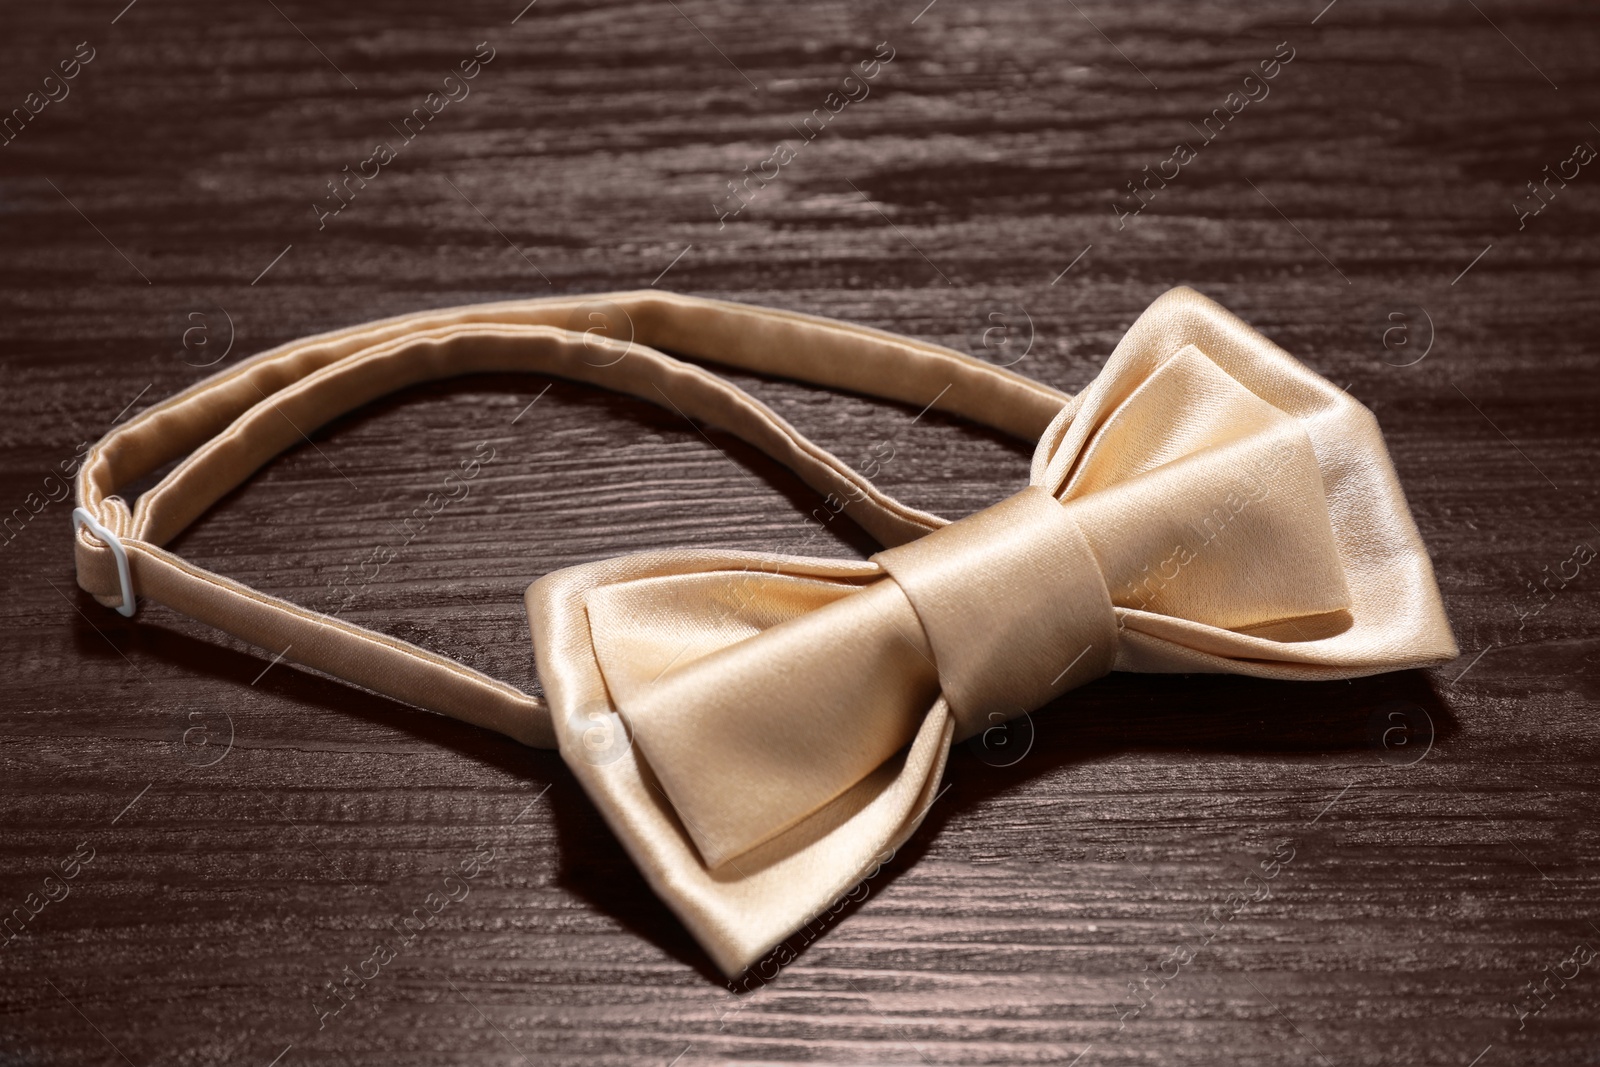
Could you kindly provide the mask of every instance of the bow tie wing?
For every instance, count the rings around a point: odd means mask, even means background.
[[[1349,677],[1448,661],[1458,655],[1426,551],[1407,507],[1374,417],[1347,393],[1308,369],[1229,312],[1192,290],[1176,289],[1158,299],[1132,327],[1092,384],[1046,429],[1035,455],[1033,483],[1061,497],[1084,530],[1099,560],[1117,610],[1121,636],[1116,669],[1144,671],[1209,671],[1303,680]]]
[[[1151,612],[1227,630],[1243,630],[1298,619],[1303,631],[1348,625],[1349,597],[1315,452],[1300,422],[1243,386],[1192,344],[1162,363],[1097,422],[1092,401],[1081,414],[1091,431],[1059,494],[1091,544],[1114,603],[1121,609]]]
[[[938,697],[938,677],[928,643],[904,594],[890,580],[861,584],[793,574],[715,571],[616,583],[591,590],[585,600],[596,656],[611,698],[708,867],[717,868],[781,833],[854,786],[914,737]]]
[[[657,894],[667,902],[725,973],[736,974],[852,888],[876,864],[882,864],[916,828],[934,799],[954,730],[944,700],[935,696],[915,712],[917,684],[912,680],[883,725],[853,736],[859,741],[877,734],[885,757],[858,779],[851,776],[876,757],[824,752],[816,737],[775,759],[765,745],[755,754],[767,770],[789,775],[787,786],[767,775],[747,776],[713,731],[697,733],[698,749],[674,746],[650,694],[685,658],[696,664],[841,602],[882,576],[878,566],[866,562],[807,560],[706,551],[653,553],[605,560],[552,573],[532,584],[526,597],[540,673],[563,757]],[[645,736],[668,738],[649,755],[616,713],[631,706]],[[841,786],[792,785],[810,759],[810,773]],[[759,721],[775,709],[748,701],[736,706]],[[801,720],[818,704],[798,702],[782,709]],[[911,737],[886,737],[907,720],[916,719]],[[747,807],[755,813],[742,822],[721,813]],[[836,707],[858,709],[857,693]],[[732,729],[749,737],[749,725],[734,720]],[[663,780],[672,779],[677,795],[668,797]],[[809,813],[796,823],[787,806]]]

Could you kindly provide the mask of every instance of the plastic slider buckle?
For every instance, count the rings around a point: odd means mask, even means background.
[[[86,525],[93,535],[109,547],[116,561],[121,591],[122,603],[114,609],[125,617],[132,617],[137,609],[131,578],[131,572],[126,552],[119,538],[100,523],[84,507],[76,507],[72,514],[75,536]]]

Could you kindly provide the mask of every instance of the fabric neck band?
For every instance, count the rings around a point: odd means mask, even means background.
[[[791,469],[814,490],[850,501],[847,513],[884,546],[901,545],[947,522],[898,502],[742,389],[704,368],[665,354],[664,349],[746,370],[939,409],[1032,442],[1072,398],[1066,393],[948,349],[860,326],[795,313],[651,291],[585,297],[515,301],[417,313],[299,340],[262,353],[153,406],[110,432],[90,452],[77,478],[78,507],[116,542],[103,540],[86,521],[77,523],[75,546],[79,584],[103,603],[132,613],[124,598],[124,577],[138,597],[148,598],[291,660],[409,704],[483,726],[537,747],[556,747],[544,700],[416,645],[284,601],[188,563],[162,547],[270,460],[328,422],[394,390],[464,374],[521,371],[555,376],[629,393],[733,434]],[[116,490],[183,458],[129,509]]]

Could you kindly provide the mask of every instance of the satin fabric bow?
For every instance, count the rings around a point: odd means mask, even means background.
[[[539,667],[563,752],[655,886],[730,974],[749,964],[846,890],[915,828],[939,780],[948,746],[1111,671],[1228,672],[1280,679],[1334,679],[1442,662],[1458,655],[1426,556],[1370,412],[1217,305],[1189,290],[1173,290],[1137,321],[1094,382],[1063,408],[1038,442],[1028,487],[989,508],[859,563],[758,554],[684,551],[624,557],[558,572],[532,584],[527,597]]]
[[[726,972],[736,974],[844,895],[914,831],[936,794],[950,743],[1037,708],[1108,671],[1232,672],[1279,679],[1333,679],[1443,662],[1457,655],[1424,547],[1412,522],[1372,414],[1208,298],[1182,288],[1160,297],[1134,324],[1093,382],[1075,397],[944,348],[841,322],[658,291],[520,301],[421,312],[292,342],[238,363],[120,423],[92,448],[78,473],[75,542],[79,586],[129,616],[141,596],[211,624],[282,658],[542,747],[556,746],[649,882]],[[864,561],[681,549],[609,559],[556,572],[531,584],[526,598],[543,698],[394,637],[278,599],[187,562],[164,547],[191,522],[312,429],[395,389],[462,373],[540,372],[629,392],[721,427],[784,463],[889,548]],[[899,503],[725,378],[662,351],[935,407],[1038,441],[1028,485],[954,524]],[[154,478],[131,508],[115,491]]]

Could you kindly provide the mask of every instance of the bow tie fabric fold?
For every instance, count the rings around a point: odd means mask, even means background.
[[[79,478],[80,505],[95,523],[78,534],[80,584],[113,604],[131,587],[277,651],[288,637],[320,639],[319,650],[293,658],[407,700],[538,743],[555,743],[642,872],[727,973],[737,973],[828,906],[914,831],[936,791],[950,743],[1042,706],[1110,671],[1228,672],[1291,680],[1339,678],[1443,662],[1457,655],[1429,564],[1370,412],[1210,300],[1175,289],[1142,314],[1089,387],[1073,398],[948,350],[826,320],[655,293],[595,297],[627,319],[627,342],[557,327],[587,305],[572,300],[533,301],[414,316],[284,347],[134,419],[131,433],[102,442]],[[550,573],[526,594],[543,702],[409,645],[273,600],[184,564],[158,546],[290,441],[279,422],[316,424],[399,384],[466,370],[533,369],[622,388],[722,426],[783,460],[889,547],[864,562],[683,548],[604,560]],[[920,404],[938,393],[939,406],[1038,440],[1028,485],[953,523],[899,504],[734,386],[655,347]],[[129,511],[108,491],[217,434]]]

